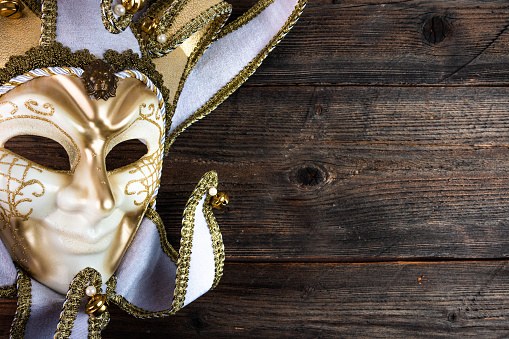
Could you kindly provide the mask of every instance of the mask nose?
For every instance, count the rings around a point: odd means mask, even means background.
[[[96,221],[106,217],[111,214],[115,207],[115,198],[102,161],[98,165],[95,159],[87,163],[79,164],[75,170],[71,179],[70,183],[59,192],[57,198],[57,205],[61,210],[72,213],[82,213],[88,215],[89,219]]]

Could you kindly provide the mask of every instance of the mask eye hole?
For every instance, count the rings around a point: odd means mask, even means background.
[[[147,146],[141,141],[137,139],[131,139],[122,142],[118,144],[107,154],[105,162],[107,171],[111,171],[122,167],[127,166],[137,161],[147,154],[148,150]]]
[[[69,158],[67,153],[63,146],[54,140],[45,137],[34,135],[19,135],[10,139],[5,143],[4,148],[32,162],[50,169],[58,171],[71,171]]]

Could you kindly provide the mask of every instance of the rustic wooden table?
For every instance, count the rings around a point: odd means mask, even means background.
[[[429,337],[501,337],[509,335],[509,58],[509,6],[506,1],[430,1],[310,0],[299,22],[248,82],[205,120],[198,122],[178,138],[166,160],[157,208],[167,226],[170,241],[178,245],[180,218],[188,196],[203,173],[215,169],[220,176],[220,189],[229,192],[232,201],[225,212],[216,214],[226,246],[224,277],[218,287],[170,318],[137,320],[113,306],[111,323],[103,333],[104,338],[206,338]],[[7,336],[17,300],[2,300],[0,306],[1,336]],[[256,1],[233,0],[236,17]]]

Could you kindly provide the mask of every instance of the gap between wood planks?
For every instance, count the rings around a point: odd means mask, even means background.
[[[428,257],[423,257],[421,258],[396,258],[392,259],[384,258],[364,258],[361,260],[351,259],[339,260],[335,259],[335,260],[324,258],[311,258],[307,260],[300,258],[298,260],[284,259],[278,259],[256,258],[250,260],[246,258],[242,259],[226,259],[225,264],[247,264],[254,265],[258,264],[262,265],[273,264],[326,264],[345,264],[349,265],[376,264],[418,264],[453,263],[496,262],[509,262],[509,258],[499,257],[501,258],[465,258],[443,257],[432,258]]]

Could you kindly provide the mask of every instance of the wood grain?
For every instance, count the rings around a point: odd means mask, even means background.
[[[178,338],[340,338],[435,337],[459,338],[468,337],[505,337],[509,328],[509,312],[506,301],[509,297],[506,283],[509,270],[508,261],[465,262],[349,264],[227,264],[224,277],[218,288],[182,310],[181,314],[173,318],[148,320],[140,320],[139,328],[133,330],[131,318],[120,312],[115,312],[112,322],[104,333],[105,338],[124,336],[132,338],[148,335],[152,338],[165,338],[170,334]]]
[[[232,199],[227,211],[215,213],[225,241],[227,262],[224,277],[216,289],[185,308],[177,316],[160,319],[138,320],[112,306],[112,321],[103,333],[105,338],[383,338],[424,338],[506,337],[508,332],[509,164],[509,70],[509,5],[504,1],[475,1],[399,0],[380,2],[365,0],[310,0],[302,18],[249,81],[207,118],[192,126],[177,139],[166,159],[157,207],[173,244],[179,244],[180,220],[187,198],[202,175],[211,169],[219,173],[219,189],[227,191]],[[48,143],[31,144],[30,140],[17,140],[18,152],[39,157],[42,150],[54,155],[56,163],[67,158]],[[17,300],[4,299],[0,301],[0,337],[7,337]],[[247,10],[257,0],[233,0],[233,19]],[[124,152],[111,160],[111,167],[137,159],[138,155]]]
[[[177,140],[166,160],[159,203],[161,215],[168,225],[179,225],[180,210],[185,204],[187,192],[205,171],[215,169],[219,174],[221,187],[230,193],[231,203],[227,213],[218,215],[230,260],[283,260],[364,261],[415,258],[499,258],[507,256],[509,207],[508,186],[509,127],[507,117],[507,99],[509,92],[506,88],[480,88],[332,87],[262,88],[254,87],[242,89],[208,118],[206,123],[193,126]],[[175,244],[178,240],[178,233],[169,226],[170,238]]]
[[[103,338],[229,338],[386,338],[392,336],[400,338],[424,338],[505,337],[509,328],[509,321],[507,278],[509,271],[509,262],[503,261],[444,262],[415,262],[332,264],[309,263],[277,264],[226,264],[225,275],[217,288],[186,307],[174,317],[142,320],[133,318],[116,307],[112,307],[112,320],[103,333]],[[1,300],[2,314],[14,311],[15,304],[11,301]],[[2,337],[8,333],[4,324],[0,329]]]
[[[502,261],[443,262],[415,262],[332,264],[307,263],[279,264],[241,264],[227,263],[223,279],[217,288],[186,307],[175,316],[155,319],[135,319],[116,307],[111,307],[113,318],[103,334],[103,338],[337,338],[424,338],[505,337],[509,328],[509,320],[507,280],[509,272],[509,263]],[[1,315],[0,336],[7,337],[8,323],[15,308],[14,300],[0,300]]]
[[[475,85],[486,84],[507,85],[509,72],[506,66],[508,62],[509,34],[507,30],[509,23],[509,7],[504,0],[484,2],[469,0],[457,2],[412,0],[402,1],[341,0],[310,0],[299,22],[257,72],[257,76],[248,81],[249,85],[282,84],[288,85],[301,84],[319,84],[432,85]],[[431,43],[425,38],[430,34],[426,30],[428,21],[436,17],[441,18],[450,25],[450,30],[443,40],[437,43]]]

